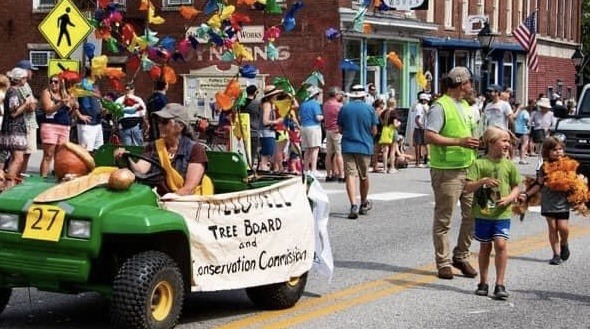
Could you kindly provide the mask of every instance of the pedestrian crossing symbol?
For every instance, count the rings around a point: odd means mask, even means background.
[[[40,24],[38,28],[41,33],[56,52],[62,58],[68,58],[71,54],[86,38],[91,32],[93,28],[86,18],[84,17],[74,3],[70,0],[60,0],[54,7]]]

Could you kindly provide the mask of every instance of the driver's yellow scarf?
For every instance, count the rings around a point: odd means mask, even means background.
[[[179,189],[184,185],[184,179],[180,173],[173,167],[167,152],[164,139],[162,138],[155,141],[156,152],[157,152],[159,159],[161,165],[166,172],[166,184],[171,191],[175,192]]]

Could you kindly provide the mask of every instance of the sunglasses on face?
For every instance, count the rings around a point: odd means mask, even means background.
[[[166,125],[172,121],[174,119],[167,119],[162,118],[158,119],[158,124],[165,125]]]
[[[51,84],[55,83],[57,83],[55,84],[59,83],[59,80],[50,80],[50,83],[53,83]]]

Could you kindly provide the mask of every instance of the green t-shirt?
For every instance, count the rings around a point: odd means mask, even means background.
[[[500,180],[499,186],[492,189],[492,195],[491,200],[487,200],[486,205],[483,209],[479,203],[477,197],[478,193],[475,193],[472,210],[472,214],[474,218],[495,219],[507,219],[511,218],[511,207],[497,207],[493,201],[510,194],[512,187],[519,185],[521,182],[521,178],[518,169],[511,160],[504,158],[498,161],[493,161],[487,157],[483,157],[475,160],[473,164],[468,168],[467,179],[473,181],[486,177],[496,178]],[[497,195],[499,191],[500,196]]]

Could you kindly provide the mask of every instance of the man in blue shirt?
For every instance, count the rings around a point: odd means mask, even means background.
[[[362,85],[353,85],[351,91],[347,95],[350,99],[349,103],[343,106],[338,115],[338,125],[342,136],[341,147],[343,156],[346,175],[346,188],[349,200],[351,204],[351,210],[348,217],[350,219],[357,219],[359,214],[366,215],[371,208],[371,204],[367,199],[369,189],[368,168],[370,164],[370,160],[374,150],[374,146],[373,137],[377,132],[378,119],[372,106],[365,103],[364,98],[368,95]],[[361,203],[360,208],[356,202],[356,193],[355,178],[359,176],[360,194]]]
[[[103,130],[101,122],[101,115],[102,109],[99,98],[100,98],[100,92],[91,76],[91,70],[87,69],[85,78],[80,83],[81,87],[85,90],[93,92],[92,96],[78,97],[79,107],[75,114],[77,118],[77,133],[78,143],[84,147],[90,152],[92,152],[104,144]]]
[[[168,83],[162,79],[159,79],[154,82],[154,90],[153,94],[149,97],[146,103],[148,120],[150,122],[149,126],[148,137],[148,141],[154,141],[159,138],[159,132],[157,126],[157,118],[152,115],[153,113],[162,109],[163,107],[169,103],[166,93],[168,89]]]

